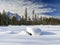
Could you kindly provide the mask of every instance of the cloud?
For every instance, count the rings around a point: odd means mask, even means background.
[[[57,11],[55,9],[49,8],[45,8],[41,9],[36,9],[36,12],[34,13],[47,13]]]
[[[48,5],[46,4],[41,3],[43,4],[32,3],[34,2],[27,0],[0,0],[0,10],[1,12],[4,8],[6,11],[10,11],[14,13],[18,13],[20,15],[24,15],[25,9],[27,6],[28,10],[28,15],[32,15],[32,10],[34,9],[36,14],[40,13],[53,12],[57,10],[50,8],[42,8],[43,7]],[[41,7],[42,9],[40,9]],[[38,7],[39,7],[39,8],[38,9]]]

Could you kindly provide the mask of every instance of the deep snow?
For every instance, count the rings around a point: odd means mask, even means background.
[[[42,32],[40,28],[35,28],[37,27],[34,28],[30,27],[26,27],[26,32],[33,36],[36,35],[41,35],[41,31]]]
[[[36,26],[34,25],[34,26],[0,26],[0,45],[60,45],[60,25],[38,25]],[[27,27],[30,27],[32,30],[35,30],[35,29],[38,30],[38,29],[35,28],[39,28],[40,29],[40,31],[38,31],[38,35],[36,31],[32,31],[32,33],[34,33],[35,35],[31,36],[27,32],[27,30],[26,29]],[[40,35],[39,32],[42,34]],[[36,34],[37,34],[37,35]]]

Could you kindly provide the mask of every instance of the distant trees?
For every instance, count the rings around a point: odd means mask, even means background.
[[[27,21],[27,7],[25,10],[25,21]]]
[[[39,17],[39,16],[35,14],[35,10],[32,11],[32,15],[33,14],[31,19],[30,15],[29,17],[27,13],[27,8],[25,8],[25,12],[24,16],[22,16],[20,20],[17,20],[16,16],[13,16],[11,20],[10,18],[5,11],[4,9],[2,13],[0,11],[0,26],[15,25],[41,25],[39,24],[46,25],[60,25],[60,19],[51,17],[47,18],[48,17],[41,17],[43,16]]]
[[[17,25],[17,20],[15,16],[13,16],[11,22],[12,20],[12,25]]]
[[[9,18],[4,9],[2,15],[0,12],[0,25],[8,25],[9,23]]]
[[[2,14],[0,12],[0,24],[1,26],[3,22],[2,19]]]

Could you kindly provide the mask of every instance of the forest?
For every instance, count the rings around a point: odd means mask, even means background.
[[[59,18],[49,17],[51,18],[43,17],[41,15],[40,19],[39,16],[34,13],[35,11],[33,9],[32,14],[33,14],[32,19],[29,17],[28,18],[27,9],[26,7],[24,16],[22,16],[20,20],[17,20],[16,16],[13,16],[11,20],[10,18],[7,14],[5,10],[3,10],[2,14],[0,11],[0,26],[15,25],[60,25],[60,19]]]

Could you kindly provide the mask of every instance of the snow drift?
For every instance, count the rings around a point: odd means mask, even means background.
[[[25,31],[22,31],[17,34],[19,35],[23,35],[21,36],[26,35],[27,37],[28,33]]]
[[[0,26],[0,45],[60,45],[60,25],[56,26],[58,25],[35,25],[37,26],[33,25],[35,26]],[[31,37],[29,34],[30,32],[32,35]],[[42,36],[39,35],[42,34]],[[1,35],[2,34],[4,35]],[[27,36],[28,35],[30,36]],[[36,36],[37,35],[39,36]]]
[[[36,28],[28,27],[27,26],[26,30],[28,34],[33,35],[41,35],[41,30],[42,29],[38,28],[34,27]]]
[[[5,34],[10,34],[12,32],[10,31],[0,31],[0,35]]]

